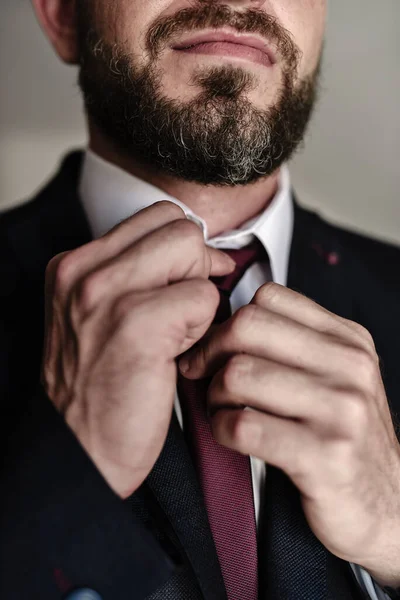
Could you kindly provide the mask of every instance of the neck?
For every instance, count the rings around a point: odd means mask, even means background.
[[[107,161],[148,182],[181,201],[206,222],[208,230],[209,237],[213,237],[226,231],[237,228],[243,223],[267,208],[276,193],[278,185],[278,171],[268,177],[263,178],[254,183],[243,186],[223,186],[203,185],[178,179],[156,171],[150,167],[142,165],[117,150],[92,124],[89,129],[89,146],[91,150]]]

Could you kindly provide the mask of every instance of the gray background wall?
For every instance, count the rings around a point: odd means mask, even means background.
[[[322,97],[308,136],[305,150],[292,162],[292,173],[296,189],[303,203],[315,208],[338,223],[342,223],[382,238],[400,243],[400,176],[399,159],[400,125],[400,0],[331,0],[327,37]],[[42,34],[33,16],[29,0],[1,0],[0,41],[0,208],[13,205],[30,195],[55,168],[61,155],[71,147],[82,145],[86,138],[75,70],[60,64]]]

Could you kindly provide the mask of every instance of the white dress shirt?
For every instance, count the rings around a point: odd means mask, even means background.
[[[81,200],[94,238],[100,237],[116,225],[142,209],[158,201],[168,200],[180,206],[184,211],[187,217],[197,223],[203,232],[205,242],[210,246],[223,249],[236,249],[248,245],[256,236],[265,248],[269,258],[273,281],[286,286],[294,220],[294,215],[289,172],[287,166],[283,166],[280,173],[277,193],[268,207],[255,217],[242,224],[239,229],[231,230],[210,239],[205,221],[194,213],[182,201],[170,196],[158,188],[105,161],[88,149],[84,158],[79,190]],[[248,269],[233,291],[231,298],[232,315],[242,306],[249,303],[259,287],[265,283],[268,274],[259,262]],[[250,456],[256,521],[258,526],[260,511],[260,505],[266,474],[266,462]],[[388,596],[382,591],[361,566],[350,563],[360,585],[372,600],[389,600]],[[182,414],[178,396],[176,394],[175,409],[179,423],[183,427]]]

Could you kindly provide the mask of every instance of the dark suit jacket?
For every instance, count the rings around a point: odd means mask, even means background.
[[[0,216],[0,398],[2,405],[0,439],[3,462],[1,481],[0,597],[5,600],[38,599],[42,600],[61,599],[64,592],[79,586],[94,588],[106,600],[183,599],[225,600],[226,595],[201,493],[182,433],[174,415],[164,448],[153,470],[141,488],[124,503],[110,489],[76,439],[38,385],[42,350],[44,273],[48,261],[59,252],[74,248],[90,241],[90,232],[76,192],[82,155],[75,152],[65,160],[59,173],[35,199]],[[400,356],[400,252],[398,248],[339,229],[295,204],[295,227],[290,260],[289,287],[300,291],[335,313],[363,324],[372,333],[381,359],[386,388],[394,420],[400,411],[400,380],[398,363]],[[362,598],[348,564],[327,552],[326,568],[327,600]],[[259,542],[260,564],[260,599],[267,599],[266,583],[263,577],[265,561],[263,534]],[[330,260],[335,252],[338,260]]]

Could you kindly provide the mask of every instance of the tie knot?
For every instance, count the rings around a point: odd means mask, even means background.
[[[233,290],[249,268],[255,263],[260,261],[267,260],[267,254],[264,247],[258,239],[256,238],[248,245],[239,249],[223,249],[223,252],[229,255],[236,262],[236,267],[234,271],[226,276],[216,277],[211,277],[210,279],[218,288],[222,292],[229,297]]]
[[[218,277],[211,277],[210,280],[218,287],[220,294],[220,303],[214,319],[214,324],[222,323],[231,316],[230,300],[230,296],[233,290],[249,268],[255,263],[268,259],[265,249],[259,240],[256,237],[252,243],[240,249],[234,249],[222,250],[227,254],[236,262],[236,268],[232,273],[226,276]]]

